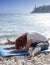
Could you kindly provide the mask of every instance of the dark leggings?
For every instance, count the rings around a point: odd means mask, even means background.
[[[40,52],[42,50],[44,50],[48,48],[49,46],[49,44],[47,40],[46,42],[41,43],[43,42],[37,44],[33,52],[36,54]]]

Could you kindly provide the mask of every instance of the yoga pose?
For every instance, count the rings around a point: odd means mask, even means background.
[[[28,32],[30,33],[26,33],[17,38],[14,42],[9,40],[8,41],[11,45],[11,43],[14,44],[15,44],[15,46],[8,48],[4,48],[6,49],[15,48],[16,50],[9,52],[11,53],[18,52],[25,51],[29,50],[28,51],[30,55],[30,56],[34,56],[41,51],[41,50],[46,49],[49,47],[48,39],[44,36],[40,34],[35,32],[30,32],[32,33]],[[32,48],[29,47],[32,45],[36,47],[35,48],[33,51]]]

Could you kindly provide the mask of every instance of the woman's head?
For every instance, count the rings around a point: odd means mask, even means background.
[[[25,46],[27,42],[27,39],[26,34],[24,34],[21,36],[17,39],[16,38],[15,44],[15,48],[18,49],[19,49]]]

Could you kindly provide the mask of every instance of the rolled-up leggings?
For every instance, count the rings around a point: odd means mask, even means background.
[[[38,43],[35,48],[33,52],[36,54],[40,52],[42,50],[44,50],[48,48],[49,46],[49,42],[47,41],[39,43]]]

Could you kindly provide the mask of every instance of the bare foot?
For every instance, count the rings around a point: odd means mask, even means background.
[[[34,51],[32,54],[32,57],[36,56],[35,55]]]
[[[8,43],[10,44],[14,44],[15,43],[7,38]]]
[[[32,48],[29,48],[29,51],[28,51],[30,55],[31,57],[33,52]]]

